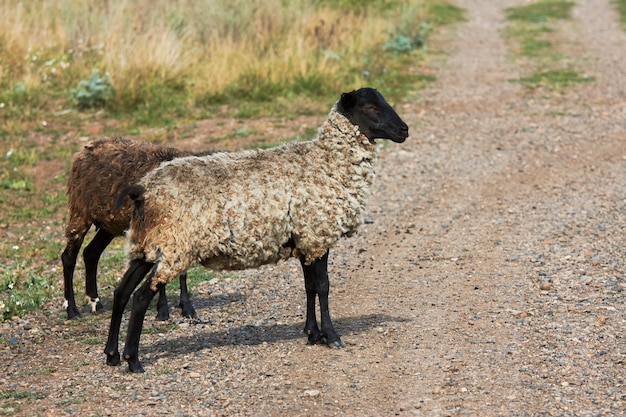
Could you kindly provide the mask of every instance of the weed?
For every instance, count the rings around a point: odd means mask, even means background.
[[[174,373],[174,370],[171,368],[165,367],[163,367],[154,372],[156,376],[163,375],[169,375]]]
[[[169,331],[176,330],[179,326],[173,323],[171,324],[157,324],[152,326],[146,327],[144,327],[143,333],[146,334],[155,334],[166,333]]]
[[[588,82],[593,82],[595,78],[580,74],[579,72],[569,69],[558,69],[554,70],[549,70],[537,72],[527,77],[523,77],[518,80],[521,83],[534,87],[542,86],[550,88],[555,88],[557,89],[569,86],[573,84]]]
[[[80,404],[84,403],[87,401],[85,397],[79,396],[57,402],[55,403],[60,406],[64,406]]]
[[[400,34],[394,38],[389,40],[382,46],[383,50],[390,51],[398,53],[404,53],[409,52],[415,49],[422,47],[424,42],[422,36],[418,35],[412,38],[410,38],[407,36]]]
[[[103,337],[88,337],[83,340],[84,343],[88,345],[101,345],[105,343],[106,339]]]
[[[32,376],[37,375],[48,375],[52,374],[57,371],[56,370],[55,368],[44,367],[42,368],[36,367],[31,369],[26,372],[26,375]]]
[[[464,21],[465,20],[464,13],[464,9],[446,2],[441,1],[428,4],[427,8],[428,12],[428,21],[436,25],[447,25]]]
[[[540,1],[523,6],[506,8],[505,11],[509,20],[517,20],[536,23],[543,23],[551,19],[567,19],[571,18],[571,10],[575,4],[573,1],[553,0],[540,0]]]
[[[6,153],[0,163],[0,172],[1,176],[0,183],[0,188],[12,190],[31,190],[33,187],[32,178],[26,168],[34,166],[38,158],[35,149],[30,149],[22,147],[10,148]]]
[[[106,103],[113,99],[114,95],[114,91],[108,76],[100,76],[99,71],[93,71],[88,80],[81,80],[78,84],[78,88],[71,90],[71,94],[80,109],[86,109],[104,107]]]
[[[11,399],[15,400],[30,399],[42,399],[46,397],[41,394],[39,394],[28,391],[11,391],[13,392],[0,393],[0,399]]]
[[[234,135],[243,137],[248,136],[251,132],[248,126],[246,125],[243,126],[243,127],[234,131]]]
[[[507,8],[505,12],[510,23],[504,32],[509,39],[519,45],[517,49],[518,55],[532,60],[536,69],[532,74],[512,81],[521,83],[532,88],[562,89],[580,83],[594,81],[594,78],[584,75],[573,67],[572,60],[563,53],[557,30],[562,25],[555,25],[554,20],[571,20],[571,10],[575,3],[569,1],[551,0],[541,0],[524,6]]]

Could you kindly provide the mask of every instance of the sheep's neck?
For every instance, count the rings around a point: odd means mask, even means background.
[[[330,157],[335,161],[344,160],[351,165],[356,165],[371,164],[373,168],[378,156],[378,146],[371,143],[365,135],[361,134],[358,127],[349,122],[347,118],[339,113],[334,107],[330,113],[327,119],[322,125],[319,132],[317,140],[318,146],[331,153]]]

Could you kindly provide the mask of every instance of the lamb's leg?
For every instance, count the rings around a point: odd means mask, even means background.
[[[104,351],[107,356],[106,364],[116,366],[120,364],[120,357],[118,349],[118,341],[122,316],[125,307],[132,293],[143,278],[152,268],[154,264],[138,259],[130,262],[129,267],[120,283],[114,292],[113,308],[111,318],[111,322],[106,346]]]
[[[180,275],[179,279],[180,283],[180,302],[179,306],[181,307],[183,317],[194,319],[198,318],[197,314],[191,302],[190,297],[188,292],[187,281],[187,274],[185,273]]]
[[[305,278],[305,285],[307,296],[307,316],[306,320],[305,331],[308,335],[308,339],[310,344],[321,343],[326,343],[329,347],[340,348],[345,346],[334,329],[330,316],[328,299],[329,291],[329,282],[327,270],[328,258],[328,251],[326,254],[309,265],[305,265],[304,258],[300,258]],[[320,305],[321,330],[318,328],[315,311],[315,303],[316,295],[318,296]]]
[[[161,286],[159,289],[159,297],[157,303],[157,312],[156,321],[167,321],[170,317],[169,312],[169,308],[167,299],[166,290],[165,286]]]
[[[182,310],[182,315],[186,318],[197,319],[197,314],[191,302],[187,285],[187,273],[180,275],[179,279],[180,281],[180,301],[179,306]],[[161,286],[159,289],[159,297],[157,303],[157,312],[156,321],[164,321],[169,320],[169,310],[165,286]]]
[[[97,266],[102,253],[114,238],[110,233],[100,228],[92,240],[83,251],[83,256],[85,264],[85,290],[92,312],[105,310],[98,297],[97,284]]]
[[[64,284],[65,307],[68,319],[71,319],[82,316],[76,305],[74,292],[73,281],[74,272],[78,254],[88,228],[88,226],[84,232],[76,237],[74,236],[67,239],[67,244],[65,249],[61,256],[63,268]]]
[[[138,350],[141,333],[146,312],[149,305],[156,292],[151,289],[151,279],[147,279],[141,287],[135,293],[133,297],[133,306],[130,317],[125,347],[123,355],[129,366],[130,372],[143,374],[144,370],[138,358]],[[166,287],[163,283],[156,286],[160,289]]]

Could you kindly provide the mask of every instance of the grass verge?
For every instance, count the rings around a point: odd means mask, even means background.
[[[417,87],[424,82],[419,73],[425,40],[432,28],[462,19],[462,10],[441,0],[405,0],[353,2],[342,0],[292,1],[260,0],[252,6],[242,0],[204,0],[180,3],[173,0],[157,0],[149,4],[125,0],[69,2],[58,0],[34,0],[30,2],[8,0],[0,4],[0,14],[7,17],[0,28],[0,136],[28,132],[36,124],[60,114],[71,123],[79,123],[78,109],[89,114],[104,110],[105,117],[126,121],[127,126],[171,126],[186,118],[204,118],[225,109],[245,117],[285,113],[284,102],[276,105],[277,98],[286,99],[293,107],[310,111],[310,100],[322,101],[343,91],[365,85],[383,89],[391,97],[400,97],[411,87]]]
[[[522,6],[505,8],[506,18],[509,23],[504,31],[504,35],[508,39],[516,59],[525,60],[533,70],[531,74],[511,81],[520,83],[532,89],[562,90],[577,84],[594,81],[593,77],[587,75],[577,68],[577,62],[567,56],[567,41],[560,36],[559,29],[571,20],[571,11],[575,5],[573,1],[555,0],[541,0]]]

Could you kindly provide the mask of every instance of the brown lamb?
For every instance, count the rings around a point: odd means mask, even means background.
[[[121,137],[99,139],[85,146],[83,150],[74,155],[67,186],[69,214],[65,233],[67,244],[62,256],[65,298],[64,306],[69,320],[80,315],[74,296],[73,277],[78,253],[88,230],[95,224],[97,232],[94,238],[85,248],[83,254],[85,265],[86,284],[85,290],[89,304],[94,312],[104,308],[98,297],[96,277],[98,262],[103,251],[116,236],[123,236],[130,223],[133,204],[129,201],[118,209],[114,207],[115,200],[125,186],[136,183],[147,173],[159,166],[162,162],[185,156],[210,154],[212,152],[195,153],[170,147],[160,146]],[[196,313],[189,299],[186,283],[186,274],[181,274],[180,279],[181,290],[180,303],[184,317],[196,318]],[[170,318],[164,289],[159,296],[157,320],[165,320]]]

